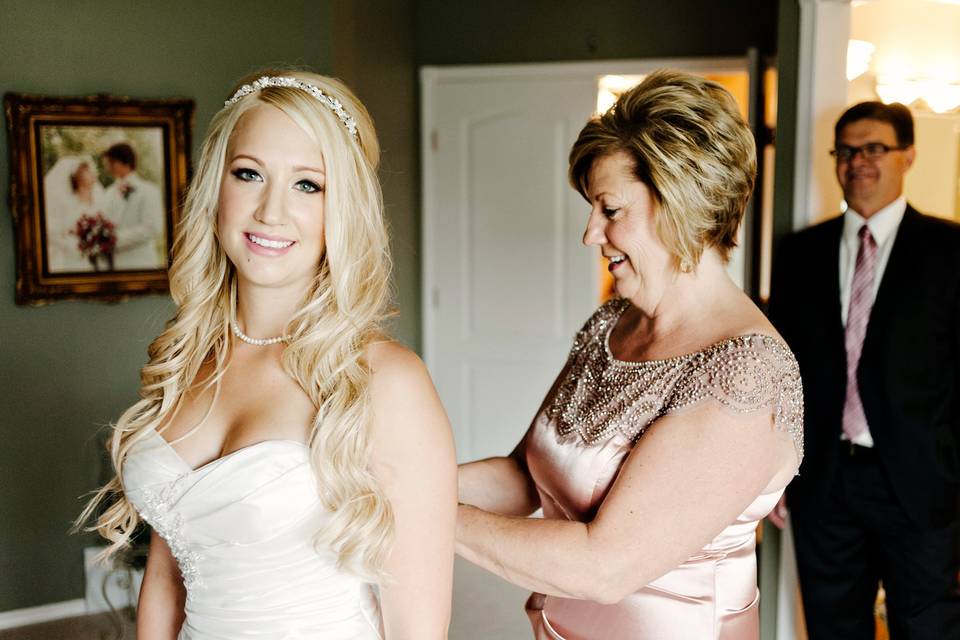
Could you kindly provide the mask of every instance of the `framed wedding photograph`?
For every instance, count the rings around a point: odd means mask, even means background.
[[[77,97],[54,97],[9,93],[3,96],[10,152],[10,203],[15,227],[17,274],[15,295],[17,304],[42,304],[60,299],[81,298],[114,301],[133,295],[168,291],[167,270],[174,231],[189,178],[191,133],[194,103],[191,99],[141,99],[104,95]]]

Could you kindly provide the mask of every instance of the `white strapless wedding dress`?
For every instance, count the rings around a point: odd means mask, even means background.
[[[123,468],[125,493],[142,517],[166,540],[181,569],[187,591],[184,622],[179,640],[210,639],[237,640],[245,638],[351,640],[381,639],[379,607],[371,584],[337,570],[334,553],[314,549],[314,538],[329,516],[320,503],[306,445],[291,440],[270,440],[246,447],[193,470],[156,431],[151,430],[131,449]]]

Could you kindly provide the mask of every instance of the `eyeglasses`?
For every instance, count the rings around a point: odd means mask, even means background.
[[[910,145],[900,146],[889,146],[883,143],[875,142],[871,142],[860,146],[838,145],[837,148],[830,150],[830,154],[835,157],[838,162],[850,162],[857,154],[862,153],[866,160],[876,160],[881,158],[891,151],[899,151],[907,149]]]

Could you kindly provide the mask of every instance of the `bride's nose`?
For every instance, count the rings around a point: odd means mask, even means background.
[[[285,209],[285,205],[286,191],[280,183],[274,185],[270,185],[264,190],[262,199],[254,217],[259,222],[266,225],[279,225],[284,223],[286,218]]]

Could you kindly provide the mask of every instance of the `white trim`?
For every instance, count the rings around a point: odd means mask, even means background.
[[[432,276],[434,263],[433,242],[434,206],[431,195],[433,191],[434,157],[432,142],[435,132],[433,108],[433,98],[436,86],[439,82],[439,74],[437,68],[425,67],[420,69],[421,91],[420,109],[421,115],[420,155],[421,159],[421,312],[421,356],[428,368],[436,364],[432,360],[435,353],[435,317],[434,301],[436,285]]]
[[[0,629],[10,629],[33,624],[78,616],[87,615],[85,599],[75,599],[67,601],[7,611],[0,613]]]
[[[514,78],[519,79],[562,76],[568,78],[609,75],[635,75],[646,74],[661,68],[666,68],[703,73],[721,73],[744,70],[746,56],[732,57],[694,58],[667,58],[636,60],[615,60],[580,62],[550,62],[534,64],[505,64],[446,66],[425,66],[420,69],[421,83],[425,86],[429,83],[471,81],[487,78],[502,80]]]
[[[813,92],[813,65],[815,42],[815,15],[816,6],[801,0],[798,51],[797,105],[794,166],[794,186],[792,216],[792,226],[795,231],[806,226],[809,214],[809,159],[811,155],[811,128]]]

